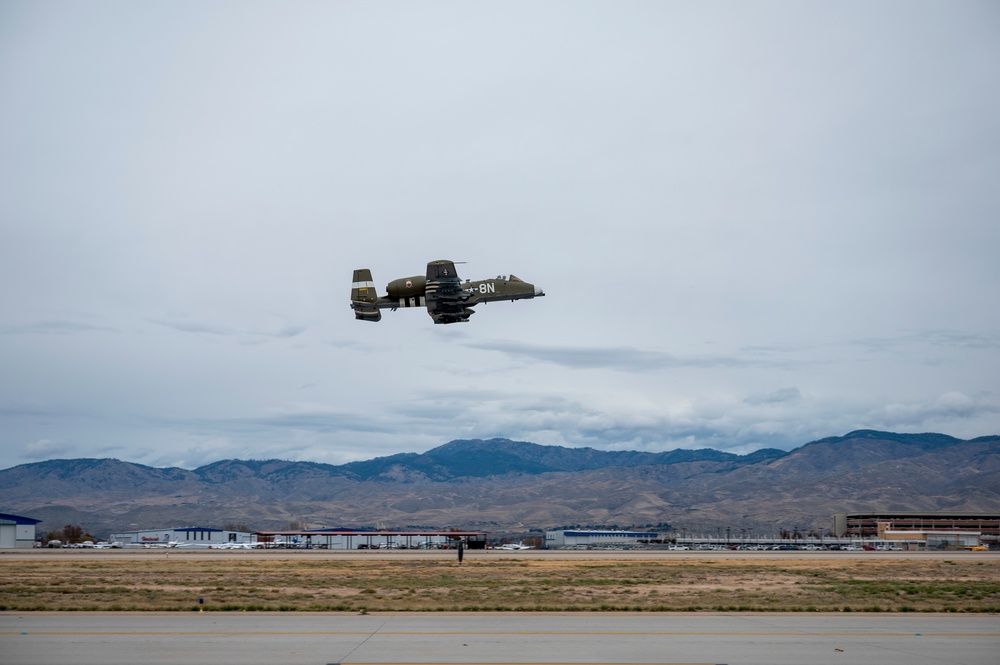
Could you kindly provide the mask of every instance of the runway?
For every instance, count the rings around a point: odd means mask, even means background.
[[[578,614],[506,613],[306,614],[186,612],[165,614],[87,613],[0,613],[0,661],[7,665],[62,663],[93,665],[208,663],[220,665],[420,664],[514,665],[575,663],[615,665],[657,663],[667,664],[754,665],[877,663],[881,665],[997,665],[1000,652],[1000,616],[940,614],[763,614],[585,613]]]

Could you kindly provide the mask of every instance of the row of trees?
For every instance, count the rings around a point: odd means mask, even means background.
[[[54,540],[57,540],[65,544],[77,544],[85,542],[95,542],[98,540],[88,533],[85,533],[83,528],[78,525],[67,524],[61,529],[47,532],[38,539],[44,543]]]

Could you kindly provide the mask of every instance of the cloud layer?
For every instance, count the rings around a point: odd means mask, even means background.
[[[113,456],[148,464],[193,466],[224,457],[307,459],[336,463],[432,447],[456,438],[501,436],[550,444],[655,450],[702,446],[738,451],[790,446],[860,428],[944,432],[961,438],[1000,433],[998,284],[1000,133],[998,10],[990,3],[691,4],[632,2],[613,3],[293,3],[286,7],[224,2],[174,3],[170,9],[116,2],[80,7],[47,2],[4,4],[0,13],[0,467],[59,456]],[[378,325],[355,321],[348,305],[351,270],[369,266],[379,287],[441,258],[463,261],[461,275],[473,279],[513,273],[546,289],[542,300],[482,305],[468,325],[436,326],[419,310],[388,312]]]

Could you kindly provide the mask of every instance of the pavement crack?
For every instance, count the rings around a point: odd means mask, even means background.
[[[335,662],[339,664],[347,661],[352,655],[354,653],[368,642],[372,637],[383,629],[387,622],[388,621],[383,621],[360,642],[351,649],[343,656]]]

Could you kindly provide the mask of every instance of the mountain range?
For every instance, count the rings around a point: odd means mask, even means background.
[[[294,522],[312,527],[386,525],[391,528],[459,528],[507,534],[564,526],[666,527],[711,533],[726,527],[767,531],[829,529],[833,513],[859,511],[1000,512],[1000,435],[963,440],[940,434],[902,434],[859,429],[844,436],[819,439],[788,452],[767,448],[744,456],[708,449],[661,452],[614,451],[541,445],[504,439],[453,441],[423,453],[406,453],[340,465],[274,460],[223,460],[194,469],[158,468],[112,459],[49,460],[0,470],[0,511],[42,519],[39,530],[77,523],[96,536],[124,530],[171,527],[244,525],[252,529],[284,529]]]

